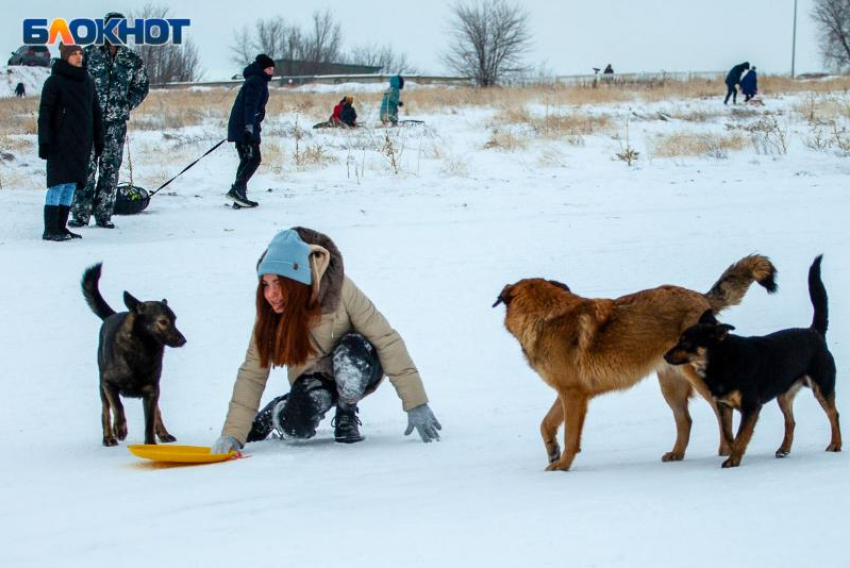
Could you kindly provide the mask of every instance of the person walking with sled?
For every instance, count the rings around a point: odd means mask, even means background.
[[[741,91],[745,97],[744,102],[748,102],[758,93],[757,71],[755,66],[752,66],[750,70],[745,74],[741,80]]]
[[[737,92],[737,87],[741,82],[741,77],[744,72],[750,69],[750,65],[749,62],[744,62],[732,68],[727,75],[725,81],[727,88],[727,93],[723,104],[728,104],[729,97],[732,97],[733,104],[736,104]]]
[[[364,439],[359,431],[358,402],[377,388],[386,374],[401,400],[408,417],[407,435],[416,429],[424,442],[439,440],[440,424],[432,412],[418,371],[407,351],[404,341],[362,291],[345,275],[342,255],[330,237],[313,230],[298,227],[277,233],[261,257],[257,267],[256,318],[246,357],[238,372],[228,413],[220,436],[213,445],[212,453],[224,453],[242,448],[246,442],[264,440],[274,429],[285,438],[305,439],[313,437],[320,422],[331,408],[335,408],[334,437],[339,443],[355,443]],[[289,392],[273,400],[257,413],[272,367],[288,366]]]
[[[261,124],[265,116],[265,110],[269,95],[268,84],[274,73],[275,61],[265,54],[260,54],[243,71],[244,82],[234,102],[228,122],[228,142],[234,142],[240,161],[237,168],[235,181],[226,195],[239,207],[256,207],[258,203],[247,198],[247,184],[262,162],[260,150],[261,138]]]
[[[83,54],[80,45],[59,45],[61,58],[53,64],[50,77],[45,81],[40,100],[38,122],[38,149],[39,157],[46,160],[47,186],[46,202],[44,208],[44,240],[62,241],[81,236],[66,229],[72,199],[78,186],[85,186],[92,149],[97,157],[103,152],[104,142],[100,111],[95,84],[82,65]]]
[[[404,86],[404,80],[401,75],[397,75],[390,78],[390,87],[384,92],[381,103],[380,110],[380,119],[383,124],[391,123],[394,126],[398,124],[398,109],[404,105],[400,98],[400,91]]]
[[[144,101],[149,91],[149,81],[146,67],[140,56],[128,47],[111,45],[107,42],[103,45],[90,45],[83,49],[83,65],[95,83],[102,116],[105,143],[103,152],[98,156],[92,155],[89,165],[87,182],[82,190],[75,193],[69,225],[75,227],[87,227],[93,214],[98,227],[110,229],[114,228],[111,218],[113,214],[120,168],[122,163],[124,145],[130,113]],[[105,21],[125,18],[121,13],[111,12],[104,16]]]
[[[25,97],[25,87],[23,83],[24,82],[19,82],[16,86],[14,92],[16,98],[21,98]]]

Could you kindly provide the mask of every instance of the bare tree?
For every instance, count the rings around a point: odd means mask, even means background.
[[[821,52],[825,62],[838,70],[850,67],[850,0],[815,0],[811,16],[819,28]]]
[[[387,73],[399,73],[414,74],[418,72],[416,68],[408,62],[407,55],[408,54],[397,52],[388,44],[380,45],[372,43],[354,47],[349,52],[345,58],[346,61],[352,64],[380,67],[380,72]]]
[[[311,74],[310,64],[330,62],[339,59],[342,42],[341,28],[334,18],[333,14],[329,10],[322,13],[314,12],[310,27],[305,31],[295,25],[290,25],[281,17],[257,20],[252,28],[244,27],[234,33],[234,41],[231,45],[232,59],[240,65],[248,65],[258,53],[264,53],[276,61],[286,60],[304,62],[303,72]]]
[[[473,78],[477,85],[484,87],[494,86],[507,74],[522,71],[521,59],[530,47],[531,39],[528,27],[529,13],[518,5],[512,5],[503,0],[469,0],[459,2],[453,5],[450,27],[452,41],[443,57],[446,64],[457,73]]]
[[[342,39],[340,24],[336,22],[332,12],[327,10],[322,13],[317,11],[313,13],[311,27],[305,38],[305,55],[303,59],[309,63],[322,63],[333,62],[339,58]]]
[[[234,33],[234,43],[230,46],[233,61],[240,65],[246,65],[253,61],[257,54],[264,53],[275,60],[296,59],[303,57],[303,43],[301,31],[295,26],[287,24],[283,18],[279,17],[272,18],[256,20],[253,30],[246,26]]]
[[[170,44],[156,46],[150,45],[136,45],[132,48],[139,54],[146,66],[149,79],[152,84],[161,84],[171,82],[191,82],[200,79],[202,72],[197,46],[190,40],[186,40],[182,45]],[[149,4],[144,5],[139,11],[130,14],[130,18],[167,18],[169,11],[167,6]]]

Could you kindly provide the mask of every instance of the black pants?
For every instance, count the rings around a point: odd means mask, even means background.
[[[273,411],[283,402],[276,420],[283,430],[284,435],[296,438],[310,438],[315,435],[316,429],[328,410],[335,406],[352,406],[376,389],[383,376],[383,371],[375,348],[362,335],[354,333],[343,336],[332,353],[334,377],[318,373],[305,374],[297,378],[288,393],[271,401],[255,418],[247,442],[265,439],[271,432],[274,426]]]
[[[236,142],[236,147],[240,160],[235,179],[234,186],[243,189],[247,189],[247,184],[258,168],[261,163],[260,143],[254,143]]]
[[[731,85],[727,84],[727,92],[726,96],[724,100],[724,104],[727,104],[731,95],[733,103],[734,105],[736,102],[737,94],[737,90],[735,85]]]

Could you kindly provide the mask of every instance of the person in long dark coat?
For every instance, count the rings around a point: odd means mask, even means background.
[[[75,191],[86,183],[92,146],[98,156],[103,150],[104,142],[101,115],[94,82],[82,66],[82,48],[75,45],[60,45],[61,58],[53,64],[51,74],[44,84],[39,107],[38,126],[38,147],[39,157],[47,161],[47,192],[44,210],[44,228],[43,239],[57,241],[81,237],[66,228],[71,204]]]
[[[269,97],[268,84],[274,72],[275,62],[265,54],[261,54],[242,71],[245,81],[234,102],[229,119],[227,140],[235,143],[240,160],[236,174],[236,178],[227,195],[237,205],[243,207],[256,207],[258,203],[247,198],[247,183],[259,167],[261,160],[260,146],[261,142],[261,124],[265,116],[265,108]]]
[[[725,81],[727,88],[727,93],[723,104],[728,104],[729,97],[732,97],[733,104],[736,104],[737,92],[737,87],[741,82],[741,77],[744,72],[750,69],[750,65],[748,61],[735,66],[728,73]]]
[[[741,80],[741,91],[745,98],[745,102],[749,101],[756,95],[758,91],[757,74],[756,67],[752,65],[752,68],[745,74]]]

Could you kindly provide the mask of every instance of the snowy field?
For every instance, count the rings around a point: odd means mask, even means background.
[[[773,457],[784,432],[778,406],[766,406],[741,468],[721,470],[715,418],[703,400],[692,401],[694,428],[685,462],[661,463],[675,437],[674,421],[653,376],[633,389],[593,400],[584,431],[583,450],[568,473],[548,473],[538,425],[555,396],[525,363],[518,344],[503,328],[504,310],[490,308],[503,285],[532,275],[558,279],[588,297],[612,297],[669,282],[705,291],[729,264],[752,251],[769,255],[779,269],[779,293],[770,297],[758,286],[722,317],[745,335],[810,324],[812,311],[806,287],[806,273],[815,254],[824,253],[823,278],[830,296],[829,343],[838,364],[837,407],[850,413],[850,241],[848,229],[850,159],[835,150],[817,151],[805,142],[811,131],[795,110],[808,100],[805,94],[770,99],[744,116],[714,100],[616,103],[570,111],[610,116],[608,130],[568,141],[539,138],[528,131],[517,148],[492,147],[494,109],[464,108],[407,116],[428,122],[393,133],[395,148],[405,147],[396,169],[374,146],[386,133],[307,132],[301,144],[319,146],[333,158],[319,167],[292,167],[292,116],[272,117],[263,148],[270,158],[248,187],[259,209],[233,211],[223,201],[238,160],[232,147],[221,148],[157,196],[143,215],[115,218],[117,230],[84,229],[82,242],[42,242],[43,164],[31,152],[4,163],[0,231],[3,379],[3,466],[0,470],[0,565],[7,567],[78,566],[265,566],[428,567],[471,566],[832,567],[850,566],[845,536],[850,500],[848,453],[828,454],[829,422],[808,390],[796,398],[797,433],[792,454],[782,461]],[[218,436],[252,326],[256,260],[275,232],[297,224],[331,234],[344,255],[347,273],[371,298],[405,338],[443,428],[441,442],[427,445],[403,434],[407,417],[388,382],[360,405],[365,442],[347,447],[333,442],[329,418],[314,439],[298,444],[272,440],[247,446],[245,459],[217,465],[161,468],[134,458],[124,446],[144,439],[141,402],[127,401],[130,435],[120,447],[102,448],[96,355],[99,321],[85,306],[78,283],[85,266],[104,261],[101,291],[116,309],[125,288],[141,299],[167,298],[189,343],[166,353],[161,404],[164,421],[181,444],[210,445]],[[188,150],[155,130],[134,134],[136,174],[154,187],[216,141],[219,131],[187,126]],[[657,136],[678,131],[741,132],[746,144],[738,149],[662,159],[652,149]],[[742,126],[772,115],[786,128],[786,151],[757,144]],[[273,371],[264,401],[288,389],[284,370]],[[717,114],[700,123],[665,118],[684,111]],[[632,167],[614,156],[628,146],[641,153]],[[182,162],[164,162],[157,149],[178,152]]]

